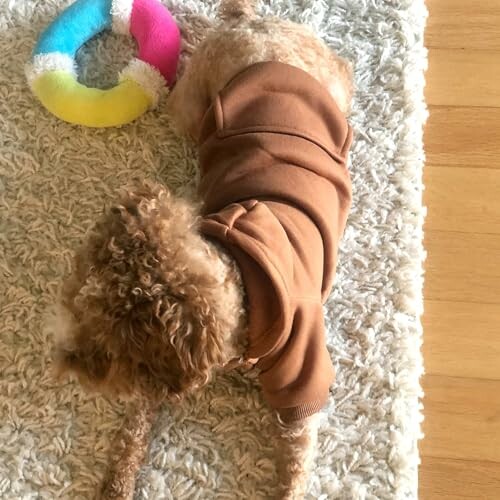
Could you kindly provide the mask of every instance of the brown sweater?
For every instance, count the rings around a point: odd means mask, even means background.
[[[248,359],[257,360],[264,397],[288,421],[307,417],[320,410],[327,400],[329,388],[334,379],[334,371],[325,341],[322,304],[330,292],[335,272],[338,243],[343,232],[351,200],[351,186],[346,161],[353,134],[345,118],[328,92],[320,83],[303,71],[283,63],[267,62],[251,66],[234,78],[220,93],[205,115],[199,140],[201,173],[200,193],[204,201],[204,216],[201,226],[202,233],[220,242],[233,255],[240,267],[249,304]]]

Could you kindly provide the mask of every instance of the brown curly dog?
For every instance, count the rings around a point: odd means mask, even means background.
[[[136,473],[146,453],[149,432],[162,401],[179,401],[185,394],[203,387],[217,370],[256,365],[267,401],[277,410],[280,490],[279,499],[303,499],[317,440],[318,412],[325,403],[334,373],[325,343],[321,304],[329,293],[335,269],[336,247],[344,226],[350,202],[350,184],[345,162],[352,135],[343,115],[349,111],[352,92],[351,68],[305,27],[274,18],[258,18],[251,0],[223,0],[220,10],[221,22],[206,32],[205,38],[198,44],[168,101],[171,115],[179,131],[198,141],[202,175],[199,204],[175,197],[164,187],[149,182],[125,189],[118,202],[100,218],[75,258],[73,274],[63,284],[58,312],[63,326],[55,348],[59,374],[75,373],[84,386],[112,395],[128,396],[130,408],[101,493],[101,498],[132,498]]]

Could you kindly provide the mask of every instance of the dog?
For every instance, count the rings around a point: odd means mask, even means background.
[[[127,188],[116,203],[100,218],[75,256],[73,272],[62,285],[59,303],[60,335],[56,343],[55,360],[59,375],[74,373],[85,387],[113,396],[119,394],[129,399],[130,409],[101,492],[101,498],[132,498],[136,473],[146,453],[149,432],[163,401],[177,402],[184,396],[205,386],[216,371],[255,367],[259,372],[265,398],[276,411],[279,485],[278,499],[303,499],[317,441],[318,413],[326,400],[334,372],[325,344],[321,306],[331,289],[335,268],[337,245],[343,231],[352,195],[346,162],[352,134],[345,117],[349,112],[353,90],[351,65],[333,52],[306,27],[272,17],[258,17],[253,0],[221,0],[218,22],[195,48],[167,103],[177,131],[199,143],[201,174],[200,201],[177,198],[163,186],[147,182]]]

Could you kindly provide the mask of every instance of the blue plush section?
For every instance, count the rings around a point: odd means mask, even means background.
[[[83,44],[106,28],[111,27],[111,0],[77,0],[59,15],[46,29],[41,35],[33,52],[33,55],[52,52],[59,52],[75,57],[77,51]]]

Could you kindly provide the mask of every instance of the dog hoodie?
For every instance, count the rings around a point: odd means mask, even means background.
[[[342,236],[351,202],[351,185],[346,163],[353,132],[328,91],[309,74],[293,66],[275,62],[265,62],[252,65],[234,78],[218,95],[204,116],[199,141],[201,178],[199,191],[204,203],[200,232],[223,245],[239,265],[247,297],[249,319],[246,358],[256,363],[265,399],[287,421],[301,419],[316,413],[325,405],[334,376],[334,369],[326,345],[322,305],[330,293],[334,278],[339,240]]]

